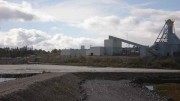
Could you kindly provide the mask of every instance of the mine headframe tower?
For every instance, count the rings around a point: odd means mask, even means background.
[[[157,56],[174,56],[174,54],[180,52],[180,39],[176,36],[175,31],[174,25],[174,21],[170,19],[169,19],[167,20],[166,20],[164,25],[157,38],[155,41],[154,45],[150,47],[150,49],[151,53]]]

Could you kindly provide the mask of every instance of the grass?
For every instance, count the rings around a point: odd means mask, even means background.
[[[171,83],[167,83],[165,84],[159,84],[155,86],[156,89],[158,93],[163,95],[171,97],[174,101],[180,101],[180,84]]]
[[[85,66],[102,67],[118,67],[139,68],[161,68],[176,69],[180,69],[180,58],[170,57],[166,57],[156,58],[150,57],[144,58],[142,59],[137,56],[59,56],[49,55],[45,55],[40,58],[38,62],[44,64],[49,64],[64,65],[68,65]],[[18,62],[15,64],[22,64],[26,62],[24,62]],[[3,64],[8,64],[7,61]]]
[[[159,94],[165,96],[167,96],[171,98],[175,101],[180,101],[180,84],[174,83],[167,83],[157,84],[153,84],[145,83],[144,85],[148,86],[149,85],[154,86],[155,91]]]
[[[77,56],[67,57],[60,56],[58,57],[49,57],[43,60],[45,60],[44,62],[42,59],[41,63],[48,63],[60,65],[68,65],[85,66],[103,67],[125,67],[148,68],[165,68],[180,69],[180,61],[173,58],[159,58],[155,59],[151,58],[147,58],[141,59],[137,57],[133,57],[113,56],[115,57],[109,56],[110,57],[106,56],[92,57]]]
[[[123,67],[134,68],[132,67],[141,68],[161,68],[176,69],[180,69],[180,57],[165,57],[155,58],[151,57],[143,58],[144,59],[137,57],[139,56],[60,56],[56,54],[57,55],[45,55],[40,58],[38,62],[38,63],[47,64],[65,65],[85,66],[102,67]],[[27,61],[17,61],[13,64],[20,64],[27,63]],[[5,63],[3,64],[7,64],[9,63]],[[12,64],[11,61],[10,64]]]

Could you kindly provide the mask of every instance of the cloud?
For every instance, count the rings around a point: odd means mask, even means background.
[[[177,27],[180,26],[180,11],[173,11],[163,10],[148,8],[145,9],[145,8],[134,7],[133,9],[130,9],[130,13],[134,16],[138,17],[138,18],[142,19],[143,22],[145,19],[147,23],[143,23],[146,24],[150,27],[146,28],[148,30],[153,28],[155,33],[156,31],[157,33],[158,28],[159,29],[161,28],[159,27],[158,27],[158,23],[160,27],[160,24],[162,28],[163,24],[164,26],[164,21],[168,19],[171,19],[175,21],[174,25],[175,24],[176,33],[179,37],[180,35],[179,36],[180,32],[180,29]]]
[[[82,20],[82,19],[90,17],[95,15],[101,12],[95,11],[96,10],[92,8],[87,6],[87,4],[83,4],[85,5],[81,4],[86,2],[83,1],[77,2],[73,0],[69,0],[67,1],[63,1],[63,2],[56,5],[50,6],[48,6],[41,8],[41,11],[46,11],[48,14],[53,15],[57,18],[55,19],[58,19],[58,21],[70,23],[76,23]]]
[[[124,12],[122,11],[124,10],[120,8],[125,8],[126,4],[121,1],[117,0],[64,0],[56,4],[52,5],[44,6],[40,8],[40,10],[54,16],[59,21],[67,23],[77,23],[81,22],[86,19],[96,16],[104,16],[113,14],[117,13],[116,11]]]
[[[179,26],[180,26],[180,11],[171,11],[155,9],[145,8],[144,7],[142,8],[140,7],[145,6],[151,4],[151,3],[135,5],[130,5],[127,3],[122,3],[126,5],[122,7],[121,7],[119,3],[121,2],[121,1],[117,3],[117,5],[113,5],[120,11],[124,10],[128,13],[124,16],[123,16],[113,13],[108,13],[113,15],[93,16],[86,19],[85,19],[77,25],[73,25],[83,29],[88,32],[92,32],[96,34],[98,34],[102,36],[112,35],[126,39],[128,38],[129,39],[135,42],[142,43],[140,44],[152,45],[159,33],[165,22],[165,20],[170,19],[176,20],[175,21],[176,34],[179,36],[178,34],[180,34],[180,29],[176,27]],[[115,1],[117,0],[112,0]],[[114,11],[113,9],[112,12]]]
[[[133,8],[135,9],[131,9],[130,12],[131,14],[139,17],[146,17],[150,19],[158,21],[166,19],[173,19],[179,21],[180,21],[180,11],[175,11],[161,10],[149,8],[144,9],[140,8]]]
[[[154,41],[162,27],[164,23],[158,23],[151,21],[144,21],[139,19],[138,17],[134,16],[129,16],[124,18],[120,18],[116,16],[111,16],[101,17],[95,16],[97,17],[93,17],[86,20],[82,23],[81,23],[77,26],[84,29],[84,30],[93,32],[97,34],[101,34],[99,35],[104,36],[113,35],[122,38],[127,39],[128,36],[128,39],[133,41],[136,42],[147,45],[151,45]]]
[[[103,41],[104,40],[98,39],[94,39],[83,37],[75,38],[67,36],[61,33],[52,35],[50,35],[42,31],[34,29],[29,29],[15,28],[17,29],[12,29],[6,32],[0,32],[0,46],[5,47],[20,47],[27,46],[31,47],[32,46],[36,49],[40,49],[51,50],[55,48],[59,49],[70,48],[78,48],[81,46],[79,45],[84,45],[88,47],[88,46],[93,45],[102,45]]]
[[[180,11],[170,11],[154,9],[147,8],[143,7],[152,3],[139,4],[137,5],[131,5],[127,3],[120,0],[63,0],[56,4],[39,7],[38,10],[33,8],[30,4],[26,2],[22,2],[21,4],[12,3],[5,1],[0,1],[0,20],[9,20],[32,21],[36,20],[39,21],[51,21],[55,19],[58,23],[63,22],[68,25],[73,25],[73,27],[79,28],[88,33],[94,33],[94,35],[98,35],[103,38],[109,35],[113,35],[122,38],[131,40],[138,43],[151,45],[153,43],[161,29],[166,19],[171,18],[175,20],[175,26],[180,25]],[[7,32],[4,32],[8,35],[1,34],[6,36],[2,38],[2,45],[7,45],[15,46],[19,44],[23,44],[24,43],[29,45],[33,44],[37,48],[49,49],[54,48],[78,48],[82,44],[102,45],[103,39],[100,39],[102,42],[95,40],[97,39],[85,38],[86,37],[76,38],[70,37],[63,34],[50,35],[44,32],[38,32],[38,30],[33,30],[21,29],[24,34],[20,34],[20,29],[14,29],[15,31],[11,30]],[[55,26],[50,29],[53,30],[59,30],[59,26]],[[177,33],[180,33],[180,28],[176,28]],[[11,33],[17,33],[13,36],[9,35]],[[14,38],[19,38],[22,42],[18,41],[18,39],[12,39]],[[44,15],[46,13],[51,16]],[[26,38],[29,40],[22,40]],[[29,32],[31,34],[25,34]],[[13,40],[6,41],[10,39]],[[40,36],[38,39],[38,35]],[[10,42],[13,44],[11,45]]]
[[[155,3],[153,2],[144,3],[136,5],[131,5],[126,2],[122,0],[63,0],[55,4],[51,5],[42,6],[40,9],[40,11],[45,12],[49,14],[54,16],[59,21],[67,23],[78,23],[83,21],[92,17],[99,16],[104,16],[117,15],[121,15],[123,16],[129,12],[126,12],[130,9],[134,8],[134,6],[136,7],[140,7],[150,5]]]
[[[50,30],[59,31],[63,30],[64,29],[56,26],[54,26],[50,28],[52,29]]]
[[[126,2],[121,1],[117,0],[88,0],[84,1],[76,0],[68,0],[58,3],[58,4],[46,7],[42,7],[41,11],[47,11],[47,13],[55,16],[58,20],[69,24],[84,30],[88,33],[94,33],[94,36],[95,35],[99,34],[101,38],[102,37],[110,35],[112,35],[126,39],[128,38],[129,39],[136,42],[143,44],[149,45],[153,44],[153,43],[160,31],[166,19],[171,18],[177,20],[175,24],[176,26],[180,24],[179,13],[180,11],[170,11],[154,9],[145,8],[145,6],[148,6],[158,2],[151,2],[135,5],[131,5]],[[177,33],[180,32],[180,31],[177,27]]]
[[[96,32],[103,35],[107,33],[112,32],[112,31],[117,29],[117,25],[118,26],[120,22],[119,18],[116,17],[116,16],[100,17],[97,16],[87,19],[82,23],[78,25],[80,28],[83,28],[87,30],[92,30],[90,31]],[[108,29],[103,29],[106,28]]]
[[[42,13],[43,12],[39,12],[38,10],[32,8],[31,4],[26,2],[22,2],[21,4],[13,3],[1,0],[0,3],[0,21],[12,20],[27,21],[35,21],[33,20],[42,21],[52,21],[55,19],[52,17],[47,15]]]

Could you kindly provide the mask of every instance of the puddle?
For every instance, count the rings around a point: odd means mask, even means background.
[[[144,86],[147,88],[151,91],[155,90],[154,89],[154,86]]]
[[[0,78],[0,83],[3,82],[11,80],[15,80],[17,78]]]
[[[36,75],[41,73],[16,73],[18,74],[14,73],[16,74],[10,74],[12,73],[8,74],[4,73],[6,74],[0,74],[0,83],[12,80],[15,80],[17,78],[21,78],[30,77]]]

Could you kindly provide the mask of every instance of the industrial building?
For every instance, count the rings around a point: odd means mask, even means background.
[[[132,42],[130,41],[115,37],[111,36],[109,36],[109,39],[104,40],[104,47],[91,47],[89,48],[91,49],[87,50],[86,55],[93,56],[93,55],[98,56],[104,56],[102,55],[109,56],[113,56],[124,55],[122,54],[128,51],[132,51],[136,49],[134,48],[124,48],[122,47],[122,43],[127,43],[138,47],[138,51],[137,49],[138,53],[139,51],[140,57],[144,57],[147,56],[147,46],[141,45],[137,43]]]
[[[123,55],[127,53],[137,53],[139,54],[141,58],[148,56],[174,56],[174,55],[179,53],[180,55],[180,39],[176,36],[174,28],[174,21],[173,21],[170,19],[169,19],[165,21],[165,25],[163,27],[156,40],[154,44],[150,47],[143,45],[127,40],[119,38],[113,36],[109,36],[109,38],[105,40],[104,41],[104,46],[99,47],[95,46],[96,47],[90,47],[90,49],[85,49],[83,45],[81,48],[82,49],[68,49],[62,50],[61,54],[63,55],[70,56],[80,56],[78,55],[85,56],[112,56]],[[127,43],[134,47],[124,48],[122,47],[122,43]]]
[[[153,46],[150,47],[149,51],[152,55],[159,56],[174,56],[175,54],[179,54],[180,52],[180,39],[176,36],[174,24],[174,23],[175,22],[170,19],[168,19],[165,23],[165,24],[162,29],[157,38]]]
[[[90,47],[90,48],[86,53],[86,55],[94,56],[93,55],[97,56],[110,55],[108,56],[116,55],[120,54],[122,50],[122,45],[121,41],[114,39],[107,39],[105,40],[104,41],[104,47]]]
[[[85,49],[85,46],[81,46],[81,49],[65,49],[61,50],[61,55],[66,56],[85,56],[86,54],[87,49]]]
[[[99,46],[101,47],[96,46],[94,47],[90,47],[90,49],[85,49],[85,47],[83,46],[81,46],[81,49],[65,49],[61,51],[61,55],[66,56],[112,56],[123,55],[123,53],[127,53],[128,50],[129,52],[134,51],[136,49],[138,50],[135,51],[138,51],[139,52],[141,57],[147,56],[146,55],[146,49],[147,47],[133,42],[118,38],[117,37],[109,36],[109,39],[104,40],[104,46]],[[138,48],[139,49],[136,48],[123,48],[122,45],[123,42],[126,43],[133,45],[133,46],[137,46]]]
[[[105,49],[104,47],[105,51],[104,55],[120,55],[120,54],[122,51],[122,41],[116,39],[112,39],[110,36],[109,39],[105,40],[104,41],[104,45]]]
[[[91,48],[87,50],[86,53],[87,56],[103,56],[105,52],[104,48],[105,49],[104,47],[89,47]]]

